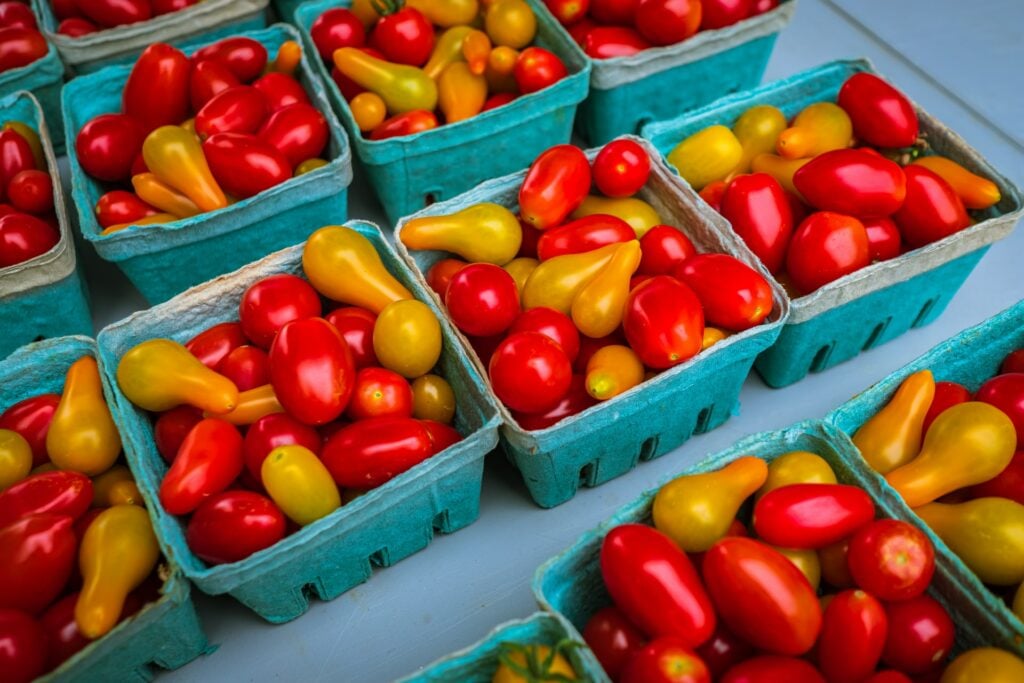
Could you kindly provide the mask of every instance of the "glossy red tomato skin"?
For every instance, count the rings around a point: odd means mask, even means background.
[[[926,594],[910,599],[887,603],[885,607],[889,626],[881,660],[887,665],[909,675],[920,675],[939,669],[954,647],[955,625],[946,610],[933,598]]]
[[[270,366],[268,353],[257,347],[249,345],[243,345],[232,350],[228,355],[223,358],[216,368],[217,372],[231,380],[235,384],[239,391],[247,391],[270,383]]]
[[[874,517],[875,508],[870,496],[860,487],[838,484],[793,484],[770,491],[758,500],[754,509],[754,525],[758,537],[775,547],[817,549],[837,542],[869,523]]]
[[[316,291],[308,282],[297,276],[288,274],[280,274],[264,278],[250,286],[243,295],[240,305],[239,314],[241,325],[246,337],[261,348],[268,349],[277,333],[285,324],[294,320],[319,317],[322,311],[319,297]]]
[[[276,110],[259,131],[259,138],[284,155],[293,168],[303,161],[321,156],[327,144],[329,133],[326,120],[322,113],[310,104],[304,103],[298,103]]]
[[[154,15],[158,16],[182,10],[190,6],[197,4],[200,0],[151,0]]]
[[[190,81],[192,66],[188,58],[180,50],[164,43],[154,43],[145,49],[133,67],[122,91],[122,111],[128,116],[138,121],[146,132],[164,125],[176,125],[188,118],[191,113]]]
[[[886,641],[888,622],[884,607],[879,600],[863,590],[846,590],[834,596],[824,611],[821,632],[817,645],[817,657],[818,667],[829,680],[838,683],[861,681],[875,671]]]
[[[791,206],[783,187],[772,177],[764,172],[737,176],[727,186],[721,200],[720,212],[730,223],[735,231],[772,274],[777,274],[785,263],[787,248],[794,232],[794,222]]]
[[[725,537],[705,552],[702,567],[702,575],[719,617],[731,631],[757,648],[775,654],[798,656],[810,650],[818,636],[821,625],[821,611],[815,592],[801,571],[779,552],[759,541],[741,537]]]
[[[321,452],[323,441],[316,429],[302,423],[285,413],[274,413],[265,416],[253,423],[246,432],[243,443],[243,453],[246,469],[255,481],[262,483],[262,464],[271,451],[280,446],[291,445],[301,445],[317,455]]]
[[[159,453],[168,464],[172,463],[182,443],[195,425],[202,420],[202,412],[192,406],[183,405],[174,408],[161,414],[154,423],[154,439]]]
[[[0,134],[0,181],[5,194],[9,184],[14,177],[23,171],[35,169],[35,159],[31,147],[25,139],[14,130],[2,130]]]
[[[206,418],[197,423],[186,437],[179,449],[178,453],[161,483],[159,491],[160,502],[168,513],[178,515],[187,514],[194,511],[205,499],[228,488],[243,470],[242,437],[237,428],[226,421],[215,418]]]
[[[1024,373],[1008,373],[995,376],[988,380],[979,388],[974,400],[991,404],[1006,414],[1011,420],[1016,428],[1018,448],[1024,447]],[[0,219],[1,224],[4,219]]]
[[[387,119],[372,131],[370,135],[370,140],[380,140],[409,135],[437,128],[439,124],[436,116],[432,111],[415,110],[397,115]]]
[[[773,303],[771,286],[760,273],[732,256],[724,254],[699,254],[688,259],[674,271],[674,276],[691,288],[701,302],[706,323],[732,331],[740,332],[762,323],[772,311]]]
[[[29,515],[38,514],[66,515],[74,519],[79,518],[92,505],[93,489],[91,480],[86,476],[76,472],[56,470],[32,475],[0,492],[0,528]]]
[[[693,653],[681,639],[669,636],[656,639],[642,647],[626,664],[621,677],[622,683],[710,683],[711,676],[704,662]]]
[[[463,436],[452,426],[434,420],[424,419],[417,420],[428,433],[431,443],[431,448],[430,457],[461,441]]]
[[[591,649],[606,673],[614,680],[618,680],[623,669],[631,656],[644,646],[646,639],[642,632],[615,606],[609,606],[598,611],[589,619],[582,632],[586,645]]]
[[[635,230],[627,223],[618,217],[602,214],[596,214],[571,221],[545,231],[541,235],[537,244],[537,252],[540,262],[557,256],[587,252],[609,244],[623,243],[636,239]]]
[[[658,369],[664,369],[684,362],[699,352],[701,348],[704,326],[704,316],[698,297],[688,286],[669,276],[656,276],[632,290],[627,298],[624,314],[623,327],[629,344],[647,367]]]
[[[957,383],[945,381],[935,382],[935,393],[931,404],[924,420],[922,433],[926,433],[932,422],[943,412],[950,407],[972,400],[972,393],[965,387]]]
[[[909,165],[904,170],[907,180],[907,191],[906,200],[900,210],[893,215],[907,245],[913,249],[942,239],[969,227],[970,219],[962,202],[947,182],[929,169],[916,165]]]
[[[267,49],[254,39],[242,36],[236,36],[218,41],[195,52],[192,58],[195,63],[208,59],[219,62],[228,68],[241,83],[248,83],[259,77],[264,72],[268,59]]]
[[[372,343],[372,335],[376,320],[376,315],[365,309],[358,307],[340,307],[328,313],[325,319],[337,328],[348,346],[353,358],[354,365],[357,370],[378,365]]]
[[[0,27],[6,27],[13,26],[20,27],[25,29],[38,30],[38,26],[34,14],[28,5],[20,2],[9,1],[0,3]]]
[[[535,228],[520,217],[519,220],[522,232],[522,240],[517,257],[521,257],[538,258],[537,248],[540,238],[544,232]]]
[[[342,428],[326,440],[320,457],[337,484],[345,488],[367,489],[379,486],[420,463],[434,453],[434,447],[428,431],[420,422],[411,418],[393,417],[379,417],[359,421]]]
[[[350,9],[343,8],[332,8],[321,14],[313,23],[310,29],[310,34],[320,56],[325,62],[330,63],[335,50],[345,47],[363,47],[366,38],[364,26]]]
[[[103,27],[112,27],[140,22],[153,18],[152,7],[150,0],[98,0],[90,2],[77,2],[78,9],[95,23]]]
[[[552,339],[560,346],[570,363],[574,362],[579,353],[581,340],[580,334],[569,316],[550,308],[544,307],[537,307],[520,313],[510,329],[510,334],[518,332],[537,332]]]
[[[870,264],[870,254],[867,233],[862,223],[853,217],[831,212],[816,212],[807,217],[796,230],[790,243],[786,258],[786,270],[798,290],[806,295],[831,282],[856,271]]]
[[[292,177],[292,168],[286,157],[275,148],[254,135],[238,133],[220,133],[210,137],[203,142],[203,151],[213,176],[227,193],[240,198],[247,198],[285,182]]]
[[[798,169],[793,176],[793,183],[807,202],[818,209],[857,216],[888,216],[900,209],[907,195],[907,182],[905,174],[898,164],[877,154],[858,149],[837,149],[820,154]]]
[[[995,497],[1006,498],[1024,505],[1024,450],[1018,450],[1004,470],[994,478],[986,482],[971,487],[967,490],[970,498]]]
[[[278,400],[288,413],[303,423],[316,426],[324,424],[338,418],[344,411],[350,400],[355,382],[355,369],[351,354],[344,340],[335,327],[322,318],[308,318],[287,323],[276,336],[270,350],[271,382]]]
[[[274,112],[294,104],[310,104],[309,98],[302,86],[296,79],[286,74],[275,72],[269,72],[253,82],[252,86],[262,94],[271,112]]]
[[[369,38],[369,44],[384,54],[388,61],[415,66],[423,66],[429,58],[434,48],[435,38],[432,25],[417,9],[407,7],[381,18],[376,24]]]
[[[47,54],[48,48],[46,41],[38,30],[16,26],[8,26],[0,28],[0,73],[31,64]]]
[[[15,213],[0,217],[0,267],[15,265],[44,254],[56,246],[60,238],[59,232],[48,223],[36,217],[21,213]]]
[[[598,403],[587,391],[584,374],[574,374],[571,379],[569,389],[556,406],[545,412],[533,414],[526,414],[513,411],[512,415],[518,425],[523,429],[529,431],[541,430],[556,424],[566,418],[580,413]]]
[[[44,171],[32,169],[26,169],[13,176],[7,186],[7,196],[9,201],[17,210],[36,215],[45,215],[53,212],[53,186],[49,174]]]
[[[631,621],[650,637],[673,636],[681,639],[687,647],[696,647],[710,638],[716,626],[715,611],[696,570],[682,551],[666,536],[652,527],[638,524],[625,524],[612,529],[604,539],[600,554],[600,565],[605,584],[614,602]]]
[[[1013,373],[1024,373],[1024,349],[1018,349],[1009,353],[1003,361],[1000,367],[1000,374]]]
[[[904,95],[876,75],[866,73],[859,73],[849,77],[838,93],[838,103],[851,118],[855,135],[860,141],[877,147],[896,148],[913,145],[918,138],[919,123],[913,107]]]
[[[566,66],[557,55],[543,48],[536,46],[531,46],[523,49],[515,63],[513,75],[519,90],[524,95],[539,91],[550,86],[566,77],[568,73]]]
[[[10,683],[28,683],[43,674],[46,669],[46,659],[48,644],[46,634],[38,621],[22,610],[0,608],[0,670],[4,675],[4,680]]]
[[[201,60],[194,64],[189,86],[190,94],[190,102],[193,110],[198,112],[217,95],[232,88],[238,87],[242,84],[227,67],[220,62],[211,60]]]
[[[659,46],[678,43],[694,35],[700,25],[702,14],[702,5],[700,0],[640,0],[636,8],[635,24],[639,33],[652,43]]]
[[[639,0],[591,0],[590,14],[597,22],[605,24],[625,24],[632,25],[634,20]]]
[[[47,642],[46,655],[47,669],[55,668],[92,642],[81,633],[74,618],[74,611],[79,593],[73,593],[64,597],[49,607],[39,618],[39,623],[45,633]]]
[[[93,33],[101,29],[88,20],[83,18],[75,17],[67,19],[61,21],[57,28],[57,33],[74,38]]]
[[[572,373],[571,364],[562,348],[548,337],[536,332],[520,332],[509,336],[497,346],[488,364],[492,388],[499,399],[510,409],[529,414],[537,414],[549,411],[559,403],[569,390]]]
[[[444,258],[434,263],[429,269],[426,274],[426,279],[428,284],[435,293],[443,300],[447,291],[447,288],[455,274],[468,264],[460,259],[448,258]]]
[[[25,517],[0,528],[0,556],[5,560],[0,565],[0,608],[20,609],[33,614],[40,612],[59,595],[70,577],[75,562],[77,543],[72,528],[73,519],[68,515],[41,514]]]
[[[597,155],[593,164],[593,175],[596,186],[607,197],[629,197],[638,192],[647,182],[650,172],[650,160],[644,148],[634,141],[626,139],[620,139],[607,143]]]
[[[884,519],[875,521],[858,530],[851,539],[847,558],[849,569],[857,585],[880,599],[891,601],[910,599],[923,593],[929,587],[935,568],[934,548],[928,537],[916,527],[903,521]]]
[[[28,441],[33,453],[33,468],[50,461],[46,448],[46,438],[53,414],[60,400],[60,396],[56,394],[41,394],[20,401],[7,408],[0,416],[0,428],[15,431]]]
[[[872,262],[888,260],[899,256],[902,251],[902,239],[899,230],[894,221],[887,217],[861,219],[868,239],[869,249],[869,257]]]
[[[225,322],[213,326],[205,330],[194,337],[185,344],[187,350],[201,362],[211,369],[215,369],[232,350],[247,343],[246,334],[242,324],[235,322]]]
[[[583,48],[586,54],[594,59],[608,59],[632,55],[653,47],[651,43],[636,31],[626,26],[596,26],[586,34]]]
[[[117,182],[129,179],[133,162],[140,153],[146,131],[137,120],[124,114],[103,114],[90,120],[79,132],[75,141],[76,155],[83,169],[90,175],[99,180],[111,182]]]
[[[118,224],[133,222],[150,215],[157,213],[155,209],[144,202],[132,192],[121,190],[113,190],[102,195],[96,204],[95,211],[100,226],[105,228]]]
[[[501,267],[487,263],[474,263],[461,268],[452,278],[446,290],[444,301],[451,320],[461,331],[474,336],[488,336],[500,334],[509,328],[519,315],[520,307],[518,289],[512,276]]]
[[[266,120],[270,113],[266,100],[260,92],[251,86],[240,85],[223,90],[210,99],[196,114],[194,123],[196,132],[204,139],[218,133],[256,133]]]
[[[702,0],[702,12],[700,30],[709,30],[727,27],[754,15],[754,0]]]
[[[642,255],[640,264],[637,272],[646,275],[670,275],[674,269],[697,252],[692,242],[683,232],[672,226],[664,225],[657,225],[648,230],[640,240]]]
[[[51,0],[51,5],[54,13],[57,19],[62,20],[74,17],[80,17],[84,16],[77,6],[77,0]]]
[[[825,683],[825,679],[815,667],[803,659],[770,655],[761,655],[745,661],[731,668],[721,680],[721,683]]]
[[[398,373],[382,368],[366,368],[359,371],[355,379],[355,385],[352,397],[345,414],[353,421],[375,417],[412,417],[413,395],[408,381]]]
[[[237,562],[280,541],[285,536],[286,522],[284,514],[270,499],[257,493],[241,490],[229,490],[207,498],[198,508],[189,521],[186,531],[186,541],[191,551],[206,562],[213,565]]]
[[[741,662],[751,658],[756,651],[747,643],[728,630],[720,621],[711,638],[695,650],[697,654],[707,666],[710,673],[717,680],[727,671]],[[744,535],[731,533],[727,535]]]

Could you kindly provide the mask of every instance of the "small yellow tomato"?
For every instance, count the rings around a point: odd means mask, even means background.
[[[695,133],[679,143],[667,156],[667,160],[692,187],[698,191],[708,184],[717,180],[722,180],[737,167],[743,156],[743,147],[732,130],[722,125],[714,125]]]
[[[93,507],[110,507],[115,505],[124,504],[144,506],[143,499],[130,470],[125,465],[117,465],[93,479]]]
[[[815,550],[805,549],[792,549],[776,547],[774,548],[785,557],[804,574],[813,589],[817,590],[820,583],[821,575],[821,567],[818,554]]]
[[[382,366],[410,379],[419,377],[427,373],[437,364],[442,348],[441,327],[433,311],[425,304],[416,300],[410,299],[391,303],[381,311],[374,326],[373,339],[374,352]]]
[[[587,393],[596,400],[608,400],[641,383],[644,379],[644,367],[638,356],[627,346],[614,344],[601,347],[587,362],[585,382]]]
[[[299,445],[288,445],[275,448],[264,461],[261,468],[261,478],[268,493],[272,499],[290,519],[300,525],[305,526],[331,513],[341,505],[341,499],[337,486],[326,467],[313,452]]]
[[[537,28],[537,22],[533,10],[525,0],[497,0],[486,10],[485,21],[485,30],[494,45],[506,46],[518,49],[524,48],[532,42],[536,34]]]
[[[7,429],[0,429],[0,490],[5,489],[27,477],[31,471],[33,459],[31,448],[27,441],[18,433]]]
[[[357,125],[362,132],[372,131],[382,123],[387,116],[387,109],[384,100],[375,93],[366,91],[353,98],[349,103],[351,111]]]
[[[763,153],[774,153],[779,135],[787,126],[787,120],[784,114],[776,107],[769,105],[759,105],[751,108],[742,114],[732,126],[732,130],[743,149],[741,160],[732,173],[737,174],[750,172],[752,160],[756,156]]]
[[[294,173],[296,177],[301,176],[328,165],[328,161],[321,158],[313,158],[300,162],[297,166]]]
[[[520,296],[522,296],[523,289],[531,273],[538,267],[539,263],[538,259],[527,257],[520,257],[513,260],[503,266],[504,270],[510,274],[515,282]]]
[[[793,451],[779,456],[769,463],[767,479],[757,492],[758,497],[762,496],[772,490],[788,485],[802,483],[824,483],[833,484],[837,482],[834,472],[828,463],[819,455],[805,451]]]
[[[702,351],[707,349],[728,337],[730,335],[723,330],[709,326],[704,328],[701,351]]]
[[[413,381],[411,386],[413,394],[413,417],[420,419],[429,419],[446,424],[450,424],[454,416],[456,408],[455,394],[450,385],[444,378],[434,374],[426,374]]]
[[[1018,683],[1024,680],[1024,660],[1004,650],[992,647],[986,647],[969,650],[959,655],[944,671],[941,678],[941,683]]]

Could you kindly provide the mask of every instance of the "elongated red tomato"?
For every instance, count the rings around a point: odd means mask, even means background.
[[[37,30],[20,26],[5,26],[0,29],[0,72],[21,67],[36,61],[47,54],[48,49],[47,44],[41,33]]]
[[[217,95],[231,88],[239,86],[240,82],[224,64],[211,60],[202,60],[195,63],[190,81],[190,100],[192,107],[196,112],[201,111],[204,106]]]
[[[66,515],[76,520],[92,505],[93,489],[91,479],[79,473],[70,471],[52,471],[32,475],[0,492],[0,528],[28,515],[43,514]]]
[[[843,85],[838,95],[838,104],[850,116],[855,136],[863,142],[883,148],[897,148],[913,145],[918,138],[919,122],[912,105],[902,93],[877,76],[867,73],[859,73],[850,77]]]
[[[634,229],[622,219],[612,215],[596,214],[572,221],[543,232],[538,240],[537,249],[538,258],[542,261],[561,255],[586,252],[611,244],[627,242],[637,238]]]
[[[427,429],[418,420],[401,417],[379,417],[359,421],[340,429],[325,442],[321,458],[337,484],[346,488],[365,489],[379,486],[416,465],[432,455],[434,451],[433,443]]]
[[[818,209],[858,216],[888,216],[897,211],[903,204],[907,191],[906,175],[898,164],[877,154],[858,149],[836,149],[819,155],[799,168],[793,176],[793,183],[806,201]]]
[[[42,610],[60,594],[70,577],[75,560],[77,543],[72,528],[73,521],[70,516],[53,514],[29,515],[0,528],[0,557],[5,558],[0,564],[0,608],[10,608],[22,610],[35,614]]]
[[[648,230],[639,241],[642,251],[642,258],[637,272],[646,275],[668,275],[683,262],[697,253],[696,249],[689,238],[681,231],[673,226],[665,225],[657,225]]]
[[[198,112],[195,117],[195,130],[203,139],[218,133],[256,133],[270,114],[269,108],[263,95],[251,86],[240,85],[226,89],[212,97]]]
[[[727,186],[721,200],[721,213],[731,224],[734,230],[773,275],[780,271],[784,262],[788,245],[794,229],[794,221],[790,203],[784,190],[777,180],[764,172],[737,176]]]
[[[888,620],[883,605],[872,595],[862,590],[847,590],[835,595],[824,611],[821,632],[817,645],[817,659],[819,668],[829,680],[838,683],[861,681],[874,671],[881,656],[886,640]]]
[[[141,200],[132,192],[121,190],[113,190],[102,195],[97,202],[95,209],[96,216],[101,227],[109,227],[113,225],[131,223],[158,212],[155,209]]]
[[[6,194],[9,184],[14,177],[23,171],[35,169],[35,160],[32,149],[24,137],[13,130],[2,130],[0,134],[0,189]]]
[[[639,33],[656,45],[668,45],[680,42],[692,36],[697,30],[701,22],[702,6],[700,0],[639,0],[634,21]]]
[[[321,317],[288,322],[278,333],[270,350],[271,382],[278,400],[288,413],[303,423],[321,426],[339,417],[348,405],[355,382],[355,371],[352,357],[344,340],[335,327]]]
[[[821,628],[821,611],[815,592],[802,572],[789,560],[776,550],[756,540],[740,537],[726,537],[716,543],[704,555],[702,571],[706,586],[719,616],[731,631],[757,648],[773,653],[794,656],[802,655],[813,646]]]
[[[187,350],[208,368],[215,369],[226,356],[234,349],[247,343],[242,324],[235,322],[225,322],[213,326],[195,336],[185,344]]]
[[[860,487],[838,484],[793,484],[770,491],[758,500],[754,509],[754,526],[759,537],[774,547],[816,549],[838,542],[874,519],[875,508],[870,496]]]
[[[869,265],[870,255],[867,233],[862,223],[853,217],[831,212],[816,212],[807,217],[801,224],[792,238],[786,258],[786,270],[799,292],[808,294],[833,281]]]
[[[623,668],[632,655],[644,646],[646,639],[641,631],[614,605],[597,611],[588,621],[582,633],[584,639],[599,661],[606,673],[614,680],[618,679]]]
[[[262,483],[262,464],[271,451],[278,447],[288,445],[300,445],[318,455],[322,448],[322,438],[316,429],[302,423],[285,413],[273,413],[262,417],[250,426],[246,432],[243,444],[243,453],[246,469],[255,481]]]
[[[284,182],[292,177],[292,168],[286,157],[275,148],[254,135],[239,133],[218,133],[208,138],[203,144],[203,151],[213,175],[222,188],[230,194],[240,198],[247,198]]]
[[[21,213],[11,213],[0,218],[0,267],[18,264],[46,253],[59,243],[60,236],[57,230],[49,223],[33,216]]]
[[[953,648],[955,633],[954,623],[943,606],[927,594],[914,598],[887,603],[885,607],[888,620],[888,627],[886,643],[882,653],[882,661],[889,666],[912,675],[924,674],[939,668]]]
[[[307,103],[296,103],[274,111],[259,132],[259,138],[282,154],[290,162],[292,169],[304,160],[320,157],[328,141],[329,133],[326,120],[319,110]]]
[[[669,276],[656,276],[632,289],[627,299],[624,313],[623,326],[629,344],[647,367],[658,369],[668,368],[686,361],[701,350],[704,327],[704,317],[699,298],[688,286]]]
[[[20,401],[9,407],[0,416],[0,429],[6,429],[17,432],[29,443],[33,453],[33,468],[48,461],[49,457],[46,448],[46,438],[53,414],[60,400],[60,396],[56,394],[42,394]]]
[[[206,418],[197,423],[185,438],[172,465],[161,483],[159,491],[160,502],[169,513],[177,515],[193,512],[206,498],[227,489],[243,470],[242,437],[236,427],[225,421],[215,418]]]
[[[124,113],[141,123],[147,133],[160,126],[178,124],[188,118],[191,112],[190,81],[192,66],[187,57],[178,49],[164,43],[154,43],[145,49],[134,65],[125,84],[122,94],[122,109]]]
[[[370,140],[379,140],[409,135],[437,128],[439,123],[434,112],[423,110],[415,110],[396,115],[387,119],[374,129],[370,135]]]
[[[270,72],[262,76],[253,83],[253,87],[263,95],[271,112],[275,112],[285,107],[295,104],[309,104],[310,100],[300,83],[290,76],[279,72]]]
[[[715,612],[697,572],[686,555],[664,534],[651,527],[638,524],[625,524],[612,529],[603,540],[600,556],[601,572],[608,591],[615,603],[629,619],[651,637],[676,636],[690,648],[699,645],[711,637],[716,625]]]
[[[221,564],[239,561],[258,551],[271,546],[284,537],[286,529],[285,515],[269,498],[254,492],[238,490],[229,490],[206,499],[197,509],[189,521],[186,531],[186,540],[190,549],[203,560],[211,564]]]
[[[76,3],[79,11],[86,15],[90,20],[103,27],[113,27],[148,20],[153,16],[152,6],[150,0],[94,0],[90,1],[80,1]]]
[[[759,324],[764,321],[771,312],[773,306],[771,286],[761,274],[732,256],[724,254],[699,254],[686,260],[674,272],[675,277],[690,287],[697,296],[703,308],[705,323],[738,332]]]
[[[720,683],[825,683],[825,678],[813,665],[802,659],[772,655],[762,655],[744,661],[729,669],[722,679]]]
[[[238,36],[224,39],[198,50],[193,56],[193,61],[197,63],[204,60],[210,60],[219,62],[228,68],[241,83],[248,83],[259,77],[263,72],[266,66],[268,57],[266,48],[254,39],[242,36]]]
[[[294,320],[317,317],[321,314],[321,306],[319,296],[316,291],[308,282],[297,276],[289,274],[279,274],[264,278],[251,285],[242,296],[239,308],[240,323],[245,334],[252,342],[268,350],[276,334],[285,324]]]
[[[192,406],[182,405],[161,414],[154,424],[154,438],[158,451],[167,463],[172,463],[187,435],[198,422],[202,420],[202,412]]]
[[[582,47],[587,55],[594,59],[607,59],[632,55],[653,47],[653,44],[635,30],[626,26],[596,26],[586,34]]]
[[[918,165],[911,165],[904,168],[907,181],[907,191],[906,198],[901,208],[893,216],[908,246],[915,248],[937,241],[967,228],[971,224],[962,201],[950,185],[933,171]]]
[[[521,218],[534,227],[543,230],[560,225],[570,213],[578,207],[586,197],[591,187],[591,166],[581,149],[565,143],[548,149],[535,159],[529,169],[519,192]]]
[[[48,635],[38,622],[30,615],[21,610],[9,609],[0,609],[0,669],[4,674],[4,679],[10,683],[27,683],[36,679],[47,670],[47,653],[57,644],[50,642]]]

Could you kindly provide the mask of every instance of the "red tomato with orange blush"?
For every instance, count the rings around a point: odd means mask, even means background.
[[[328,313],[326,318],[342,335],[352,355],[354,365],[357,370],[378,365],[372,342],[372,335],[376,320],[376,315],[370,311],[359,307],[341,307]]]
[[[526,48],[521,52],[516,60],[513,75],[520,92],[525,95],[544,89],[563,79],[569,74],[565,65],[557,55],[541,47],[532,46]]]
[[[435,293],[443,300],[447,291],[448,286],[451,280],[457,272],[467,265],[468,263],[459,259],[450,258],[446,258],[438,261],[429,268],[426,274],[426,279],[428,284]]]
[[[906,600],[922,594],[929,587],[935,568],[934,549],[929,539],[921,530],[906,522],[889,519],[879,519],[861,528],[851,539],[848,554],[848,564],[854,580],[858,586],[883,600]]]

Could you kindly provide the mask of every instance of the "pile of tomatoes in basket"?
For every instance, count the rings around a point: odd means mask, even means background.
[[[202,0],[51,0],[52,9],[59,22],[57,32],[70,37],[77,37],[114,27],[146,21],[154,17],[171,13],[199,3]]]
[[[4,123],[0,132],[0,198],[4,203],[0,204],[0,267],[11,266],[39,256],[51,250],[60,240],[59,226],[54,208],[54,189],[37,131],[21,122],[11,120]]]
[[[0,73],[27,65],[45,56],[49,49],[46,41],[38,29],[37,21],[28,4],[14,1],[0,2]]]
[[[272,61],[265,46],[250,37],[230,37],[195,51],[191,58],[164,42],[151,44],[136,61],[122,92],[122,112],[102,114],[89,121],[76,136],[75,145],[78,163],[92,178],[116,186],[129,186],[132,190],[114,189],[100,197],[95,208],[105,235],[133,225],[162,224],[227,207],[232,201],[245,199],[328,163],[321,158],[330,136],[327,120],[315,107],[295,75],[301,59],[301,47],[290,40],[283,43]]]

